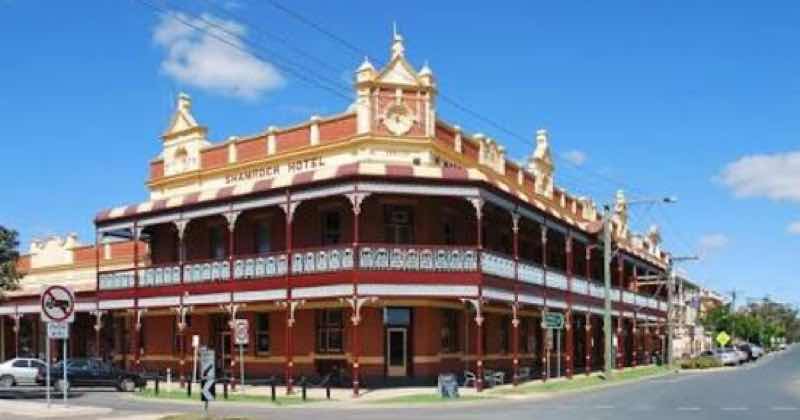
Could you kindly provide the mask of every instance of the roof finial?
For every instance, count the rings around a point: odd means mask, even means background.
[[[393,34],[392,45],[391,50],[392,54],[391,58],[393,59],[399,56],[403,56],[404,52],[403,37],[399,32],[397,23],[393,21]]]

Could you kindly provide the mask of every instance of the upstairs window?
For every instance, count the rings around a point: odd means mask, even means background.
[[[341,216],[339,211],[327,211],[322,214],[321,226],[322,228],[322,245],[329,245],[338,244],[341,240]]]
[[[384,209],[384,229],[386,242],[396,244],[410,244],[414,242],[414,234],[413,209],[408,206],[401,206],[387,205]]]
[[[264,220],[257,222],[256,224],[254,233],[255,237],[255,251],[260,254],[265,253],[271,252],[272,249],[271,244],[271,240],[270,227],[268,221]]]
[[[225,258],[226,254],[225,240],[225,236],[222,225],[215,225],[210,227],[209,231],[210,251],[210,257],[213,259],[221,259]]]

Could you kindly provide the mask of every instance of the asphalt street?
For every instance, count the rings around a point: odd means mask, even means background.
[[[697,419],[800,419],[800,347],[794,346],[790,350],[772,355],[763,360],[734,369],[713,372],[673,374],[628,384],[546,398],[489,401],[447,404],[419,407],[378,407],[366,405],[351,408],[322,406],[306,407],[274,408],[252,404],[212,403],[211,412],[218,415],[247,416],[254,419],[295,419],[303,417],[318,420],[362,419],[367,420],[398,419],[513,419],[570,420],[606,419],[623,420],[629,419],[666,420]],[[177,413],[201,410],[200,403],[192,404],[143,400],[115,392],[87,392],[72,400],[72,404],[112,408],[114,417],[151,413]]]

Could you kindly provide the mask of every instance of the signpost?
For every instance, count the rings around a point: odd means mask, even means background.
[[[244,351],[243,346],[249,344],[249,323],[247,319],[235,319],[235,335],[234,339],[239,348],[240,358],[239,356],[240,368],[240,384],[244,387],[245,381]]]
[[[199,335],[193,335],[192,338],[193,355],[193,359],[192,364],[193,364],[192,379],[192,383],[197,383],[197,364],[199,345]]]
[[[204,409],[207,415],[209,401],[213,401],[215,398],[215,354],[214,350],[204,348],[200,350],[201,382],[201,399],[204,403]]]
[[[547,312],[543,315],[542,326],[550,331],[550,337],[552,337],[552,330],[555,330],[556,336],[556,352],[557,356],[556,361],[557,377],[560,377],[561,361],[561,331],[564,327],[564,315],[556,312]],[[547,361],[549,365],[549,359]]]
[[[63,344],[62,356],[62,369],[63,375],[62,392],[64,405],[67,405],[69,383],[67,375],[68,367],[67,342],[69,335],[69,323],[74,322],[75,297],[72,290],[62,285],[55,285],[44,288],[40,296],[41,314],[47,324],[48,340],[46,348],[46,394],[48,407],[50,407],[50,367],[51,363],[49,339],[61,339]]]
[[[731,338],[725,331],[721,331],[716,337],[716,340],[720,347],[724,347],[729,343]]]

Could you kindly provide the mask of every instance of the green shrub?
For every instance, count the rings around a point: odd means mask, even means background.
[[[700,356],[681,360],[680,365],[682,369],[704,369],[717,367],[721,367],[721,363],[715,358],[710,356]]]

